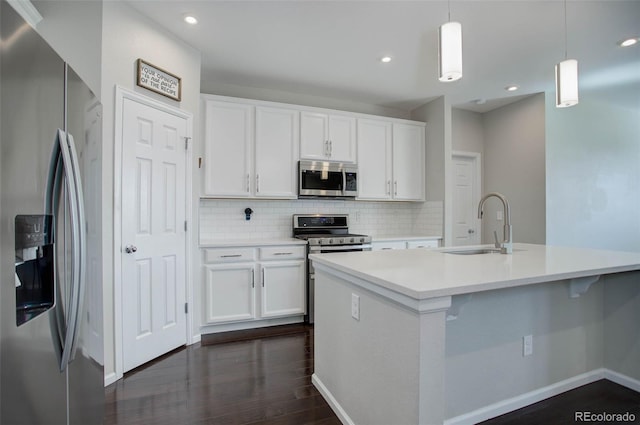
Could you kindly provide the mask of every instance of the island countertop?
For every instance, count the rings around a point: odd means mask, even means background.
[[[548,282],[636,270],[640,270],[640,253],[526,244],[514,244],[514,254],[455,255],[445,251],[471,249],[475,247],[452,247],[429,250],[420,249],[316,254],[308,256],[320,270],[327,267],[381,287],[419,300]]]

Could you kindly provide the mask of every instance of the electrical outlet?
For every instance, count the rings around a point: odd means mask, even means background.
[[[532,339],[532,335],[527,335],[523,337],[523,356],[528,356],[532,355],[532,346],[533,342]]]
[[[360,319],[360,300],[358,295],[354,294],[352,294],[351,301],[351,314],[354,319],[359,321]]]

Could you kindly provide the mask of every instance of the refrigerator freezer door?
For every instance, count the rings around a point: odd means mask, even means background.
[[[0,304],[0,334],[2,351],[0,355],[1,379],[1,424],[65,424],[67,420],[66,375],[60,372],[49,325],[50,313],[43,314],[19,326],[16,325],[16,300],[14,264],[15,252],[15,216],[20,215],[40,215],[44,213],[43,205],[49,158],[55,129],[63,127],[64,63],[56,54],[17,14],[5,1],[0,3],[1,56],[0,65],[1,114],[0,173]]]
[[[86,85],[14,11],[5,1],[0,0],[1,35],[0,88],[1,92],[0,197],[0,286],[1,390],[0,424],[100,424],[103,419],[104,383],[103,369],[100,213],[101,205],[100,163],[101,106]],[[16,327],[15,288],[19,281],[15,272],[14,220],[17,215],[41,215],[45,213],[45,195],[52,144],[51,136],[60,128],[64,129],[62,141],[67,148],[68,155],[60,160],[53,173],[60,176],[58,187],[53,191],[63,193],[54,221],[54,243],[57,259],[56,303],[50,311]],[[80,187],[88,180],[90,195],[82,200]],[[63,352],[70,361],[61,373]],[[87,211],[85,219],[81,217],[84,206]]]

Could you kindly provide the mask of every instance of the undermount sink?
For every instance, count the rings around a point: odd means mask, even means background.
[[[458,250],[444,251],[442,252],[448,254],[463,255],[468,255],[491,254],[499,254],[501,253],[500,249],[483,248],[481,249],[474,249]]]

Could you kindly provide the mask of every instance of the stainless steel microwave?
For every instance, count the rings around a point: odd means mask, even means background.
[[[358,173],[356,165],[330,162],[312,161],[299,161],[299,189],[298,194],[299,198],[312,197],[351,198],[357,197],[358,193],[357,177]]]

